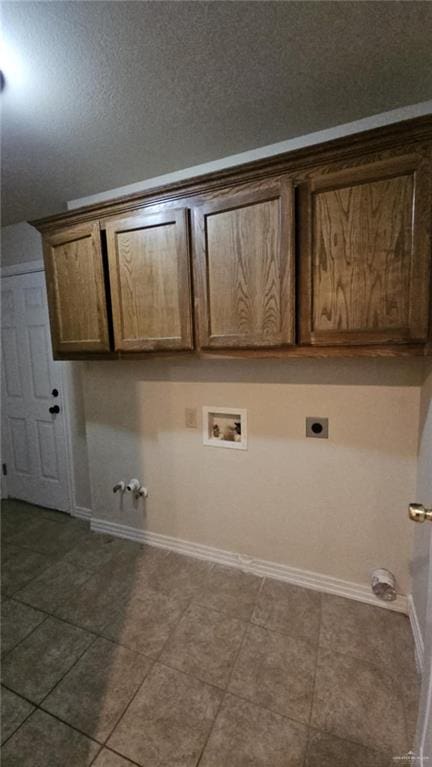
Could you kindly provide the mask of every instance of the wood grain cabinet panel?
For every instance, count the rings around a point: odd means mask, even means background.
[[[194,282],[197,322],[197,337],[202,348],[244,348],[282,346],[294,343],[294,275],[293,198],[291,184],[286,178],[257,183],[246,188],[232,188],[220,191],[203,201],[194,211]]]
[[[85,223],[44,235],[44,256],[53,348],[55,354],[64,354],[80,352],[97,352],[108,351],[110,347],[99,225],[95,223]]]
[[[428,234],[430,225],[426,172],[417,156],[403,157],[312,178],[308,187],[301,190],[301,239],[300,254],[301,286],[301,342],[315,344],[348,344],[422,342],[428,337],[430,247]]]
[[[129,218],[114,219],[107,222],[106,229],[113,316],[115,349],[121,351],[184,350],[193,348],[191,302],[190,269],[188,230],[188,211],[184,209],[173,209],[154,214],[139,214]]]

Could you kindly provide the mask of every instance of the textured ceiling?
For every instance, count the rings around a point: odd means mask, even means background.
[[[1,97],[3,102],[3,224],[61,211],[65,201],[296,136],[430,98],[432,94],[432,2],[206,2],[3,2],[3,36],[21,66],[5,66],[6,87]]]

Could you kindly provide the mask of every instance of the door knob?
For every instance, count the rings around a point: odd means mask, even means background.
[[[412,521],[421,523],[427,521],[432,522],[432,508],[426,508],[423,504],[413,503],[409,503],[409,517]]]
[[[60,408],[58,405],[54,405],[54,406],[49,407],[49,412],[52,414],[57,414],[60,412]]]

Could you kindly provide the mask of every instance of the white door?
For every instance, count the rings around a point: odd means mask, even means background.
[[[432,765],[432,520],[418,525],[416,532],[416,541],[414,555],[414,575],[413,592],[422,608],[421,626],[424,644],[423,659],[423,668],[416,742],[416,752],[420,766],[427,767]],[[423,386],[422,395],[420,446],[418,467],[417,502],[432,508],[432,369],[429,374]]]
[[[44,274],[42,271],[2,278],[2,430],[4,434],[4,460],[7,465],[7,491],[9,496],[54,509],[65,510],[69,509],[69,500],[64,416],[62,402],[62,363],[52,361],[52,355]]]

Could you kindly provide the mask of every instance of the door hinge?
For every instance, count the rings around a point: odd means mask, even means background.
[[[3,476],[7,476],[7,465],[8,464],[4,463],[2,465],[2,470]]]

